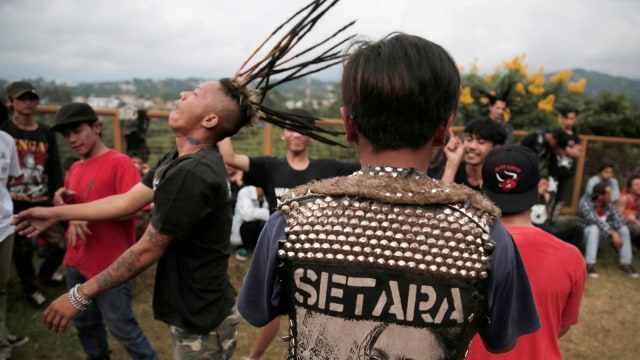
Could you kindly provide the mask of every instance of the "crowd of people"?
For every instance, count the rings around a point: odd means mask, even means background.
[[[11,358],[11,348],[28,341],[6,328],[8,267],[13,262],[25,296],[36,306],[44,307],[45,326],[56,333],[73,324],[87,359],[109,359],[108,333],[121,342],[132,359],[158,358],[132,311],[131,280],[157,262],[153,300],[154,318],[168,324],[174,359],[230,359],[235,350],[241,317],[261,330],[246,358],[259,360],[278,332],[281,317],[288,317],[288,359],[340,358],[345,359],[493,359],[497,353],[512,359],[560,359],[558,339],[577,323],[586,279],[599,277],[595,266],[599,247],[609,242],[619,253],[620,270],[629,277],[639,277],[632,265],[632,243],[640,237],[640,176],[632,176],[621,190],[612,164],[604,164],[587,184],[576,223],[557,230],[559,210],[574,179],[577,159],[584,154],[576,127],[579,111],[573,107],[560,109],[561,127],[533,132],[519,141],[502,115],[508,105],[506,99],[491,99],[486,116],[466,122],[463,140],[450,130],[460,95],[460,75],[453,60],[443,47],[419,36],[393,33],[377,41],[356,41],[343,61],[341,116],[348,140],[357,150],[359,163],[310,158],[307,153],[315,127],[313,114],[294,110],[281,119],[281,138],[287,149],[285,158],[236,154],[230,138],[256,117],[256,102],[246,100],[252,89],[234,79],[206,82],[181,93],[167,123],[175,135],[176,147],[151,167],[107,147],[101,137],[102,123],[90,105],[74,102],[60,107],[51,126],[35,121],[39,92],[29,82],[19,81],[7,85],[8,118],[2,122],[0,136],[2,171],[0,241],[0,359]],[[227,270],[234,245],[238,260],[251,260],[240,293],[231,285]],[[54,134],[58,132],[77,157],[64,174]],[[46,257],[36,275],[33,263],[33,238],[44,240]],[[38,287],[66,285],[68,292],[50,301]],[[136,233],[138,218],[145,225]],[[67,273],[57,272],[62,263]]]

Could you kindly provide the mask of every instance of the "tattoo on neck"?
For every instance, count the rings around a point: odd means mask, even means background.
[[[187,140],[190,145],[197,145],[201,144],[201,141],[198,139],[190,137],[187,137]]]

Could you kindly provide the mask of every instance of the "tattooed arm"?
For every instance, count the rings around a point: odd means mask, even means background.
[[[162,256],[173,237],[156,232],[151,223],[139,241],[125,252],[106,269],[83,284],[78,290],[80,296],[88,300],[93,298],[113,288],[118,286],[135,277],[146,269]],[[80,311],[70,303],[69,296],[65,293],[51,303],[44,313],[44,322],[49,329],[56,332],[64,331],[70,320]]]

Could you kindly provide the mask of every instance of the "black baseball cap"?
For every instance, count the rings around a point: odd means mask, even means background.
[[[529,148],[516,145],[505,145],[493,149],[484,160],[482,171],[483,181],[483,191],[501,210],[503,214],[519,213],[527,210],[536,203],[538,196],[539,169],[537,157]]]
[[[16,99],[25,94],[29,93],[33,94],[36,98],[40,98],[35,88],[31,83],[24,81],[17,81],[11,83],[6,86],[6,92],[7,96],[13,99]]]
[[[97,115],[90,105],[83,103],[70,103],[62,106],[56,114],[54,124],[51,128],[52,131],[62,131],[66,128],[76,125],[83,122],[92,123],[98,120]]]

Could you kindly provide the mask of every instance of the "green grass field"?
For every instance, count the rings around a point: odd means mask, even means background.
[[[588,279],[583,300],[579,324],[571,329],[569,333],[560,340],[564,359],[590,359],[597,360],[614,359],[627,360],[640,359],[640,280],[627,277],[618,270],[615,251],[611,248],[607,247],[600,250],[598,268],[600,279]],[[56,334],[48,331],[42,323],[42,310],[35,308],[26,301],[19,288],[19,283],[12,269],[13,275],[9,284],[9,307],[7,316],[9,329],[15,334],[28,336],[31,340],[26,344],[13,350],[13,359],[84,359],[84,354],[75,336],[75,331],[72,326],[66,333]],[[171,359],[171,347],[167,325],[153,319],[151,308],[151,297],[153,285],[153,266],[134,280],[135,312],[141,325],[161,359]],[[238,345],[234,358],[238,360],[247,355],[258,330],[243,321],[239,332]],[[236,289],[240,290],[248,262],[239,262],[232,257],[230,263],[230,273]],[[276,340],[262,360],[283,359],[286,348],[285,342]],[[127,354],[119,343],[112,340],[112,359],[128,359]],[[63,293],[65,289],[53,288],[43,288],[46,295],[50,298]],[[640,270],[640,253],[636,250],[634,262],[636,268]],[[285,320],[281,327],[282,336],[286,334]]]

